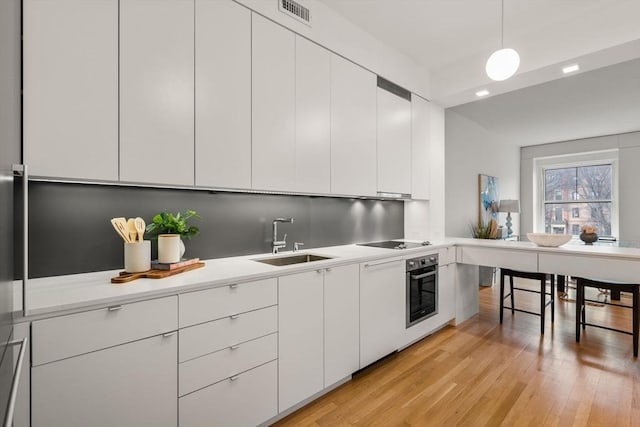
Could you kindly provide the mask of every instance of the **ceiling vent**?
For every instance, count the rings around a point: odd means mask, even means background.
[[[283,13],[307,25],[311,26],[311,16],[309,8],[296,1],[290,0],[278,0],[279,10]]]

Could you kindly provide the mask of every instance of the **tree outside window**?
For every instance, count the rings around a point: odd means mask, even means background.
[[[600,235],[611,236],[612,182],[612,164],[606,164],[550,169],[544,170],[544,190],[545,232],[554,233],[565,233],[570,232],[575,235],[579,234],[582,225],[591,225],[596,226]]]

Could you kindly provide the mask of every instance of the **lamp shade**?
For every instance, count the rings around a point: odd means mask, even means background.
[[[485,67],[487,75],[493,80],[498,81],[502,81],[507,79],[514,75],[517,70],[518,70],[520,62],[519,54],[513,49],[507,48],[503,48],[493,53],[488,60]]]
[[[504,199],[499,201],[499,212],[519,213],[520,206],[519,205],[519,200],[511,199]]]

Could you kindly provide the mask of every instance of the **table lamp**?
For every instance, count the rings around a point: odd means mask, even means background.
[[[503,199],[505,200],[500,200],[499,205],[499,212],[507,212],[506,222],[507,232],[507,237],[511,236],[513,231],[512,228],[512,222],[511,213],[519,213],[520,206],[519,205],[519,200],[509,199]]]

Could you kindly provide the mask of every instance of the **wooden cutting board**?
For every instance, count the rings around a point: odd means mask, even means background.
[[[189,265],[171,270],[162,270],[152,269],[144,272],[134,273],[121,272],[118,276],[111,278],[111,283],[120,284],[127,283],[140,278],[144,278],[159,279],[167,277],[188,271],[200,268],[205,266],[205,262],[197,262]]]

